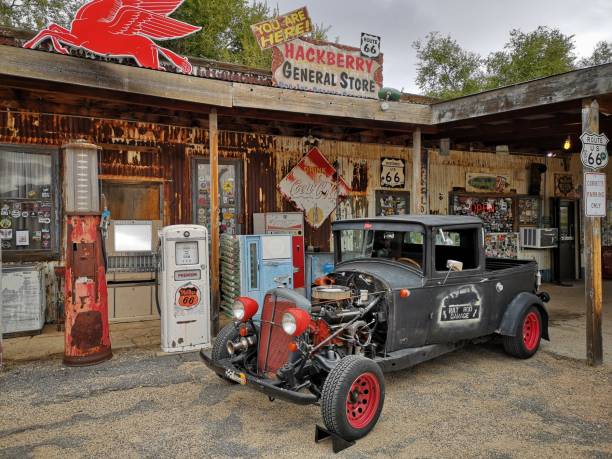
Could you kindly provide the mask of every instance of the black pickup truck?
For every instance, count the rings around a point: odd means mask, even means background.
[[[477,217],[413,215],[338,221],[333,224],[336,270],[329,275],[316,280],[310,300],[289,289],[278,288],[268,291],[265,297],[260,322],[251,320],[260,306],[251,298],[237,297],[233,310],[235,321],[220,331],[211,351],[201,351],[203,361],[223,378],[251,386],[269,396],[301,404],[319,403],[326,428],[346,440],[361,438],[375,426],[383,407],[385,392],[383,372],[401,370],[469,344],[500,335],[506,353],[519,358],[529,358],[538,350],[541,338],[548,339],[548,314],[544,305],[550,298],[539,290],[540,278],[537,265],[534,261],[485,258],[483,224]]]

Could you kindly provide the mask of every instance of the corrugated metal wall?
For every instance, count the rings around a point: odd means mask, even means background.
[[[4,111],[0,113],[0,142],[9,143],[59,145],[69,139],[84,138],[102,147],[101,173],[105,175],[164,179],[165,224],[192,222],[191,189],[191,157],[208,155],[208,130],[197,127],[182,127],[122,120]],[[245,216],[246,230],[251,232],[253,220],[247,216],[255,212],[294,210],[276,189],[277,184],[297,163],[309,148],[303,138],[220,131],[219,147],[220,157],[241,159],[243,164]],[[497,172],[507,174],[512,178],[511,188],[521,195],[527,193],[530,163],[545,162],[548,167],[545,180],[546,197],[554,196],[554,173],[565,172],[563,161],[557,158],[451,151],[448,156],[440,156],[436,150],[430,150],[428,191],[430,212],[446,213],[448,208],[448,192],[454,187],[464,187],[466,172]],[[322,139],[317,146],[329,162],[336,166],[343,178],[356,190],[339,208],[342,218],[375,215],[374,194],[380,183],[380,162],[383,157],[403,158],[407,165],[404,190],[411,190],[411,152],[409,148],[376,144],[364,144]],[[306,243],[324,250],[330,249],[330,224],[337,215],[333,214],[319,229],[306,228]],[[582,183],[579,160],[575,154],[569,168],[576,184]],[[545,199],[544,204],[546,209],[549,202]]]

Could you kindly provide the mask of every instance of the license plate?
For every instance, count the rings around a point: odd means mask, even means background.
[[[225,373],[225,377],[240,384],[244,385],[247,383],[246,379],[246,375],[243,373],[238,373],[232,370],[228,369],[226,369]]]

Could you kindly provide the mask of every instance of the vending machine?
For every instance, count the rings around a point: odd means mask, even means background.
[[[291,236],[293,265],[294,269],[293,280],[293,288],[297,290],[302,294],[305,294],[305,259],[304,236],[304,219],[303,212],[270,212],[266,213],[253,213],[254,234],[290,234]]]
[[[293,279],[294,274],[292,244],[292,236],[288,234],[246,235],[237,236],[222,234],[220,255],[221,267],[220,271],[221,287],[221,308],[231,314],[231,308],[235,298],[239,296],[245,296],[255,299],[261,307],[266,292],[275,287],[294,288]],[[254,318],[258,319],[262,307]]]
[[[196,225],[174,225],[163,228],[159,233],[160,251],[159,255],[158,288],[157,296],[160,308],[161,324],[161,347],[163,352],[178,352],[194,350],[210,346],[211,340],[208,235],[206,227]]]

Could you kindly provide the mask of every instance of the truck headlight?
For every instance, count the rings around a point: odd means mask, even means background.
[[[234,302],[232,309],[233,315],[235,319],[240,321],[245,322],[252,318],[257,312],[259,307],[257,303],[254,299],[246,297],[237,297]]]
[[[288,335],[295,336],[299,336],[306,331],[311,320],[310,314],[308,312],[298,308],[291,308],[284,313],[282,317],[282,328]]]

